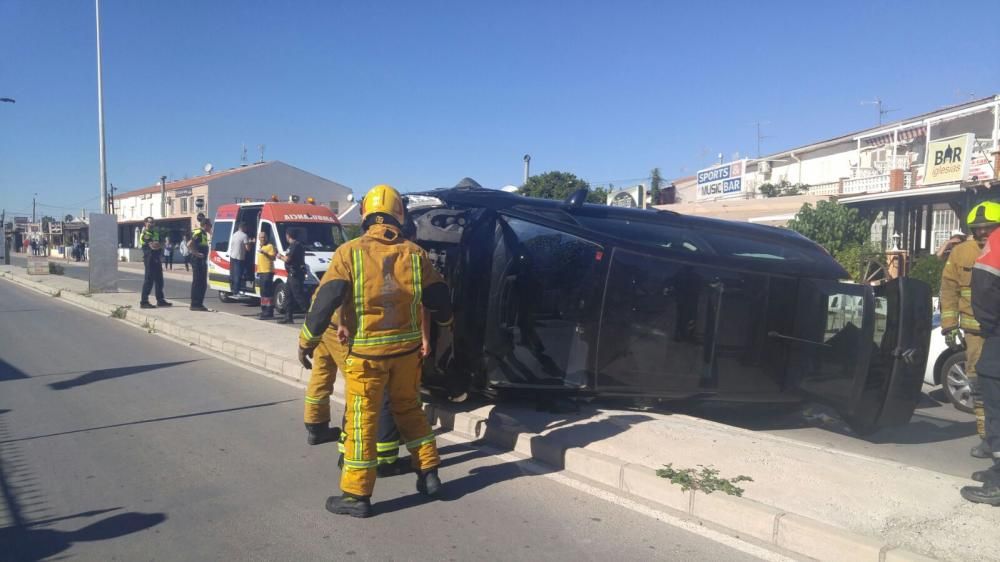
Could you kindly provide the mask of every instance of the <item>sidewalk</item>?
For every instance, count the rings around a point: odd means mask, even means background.
[[[549,414],[507,404],[475,406],[428,404],[429,415],[444,429],[534,458],[551,467],[729,529],[736,533],[813,558],[828,560],[923,560],[918,552],[944,560],[1000,560],[1000,510],[963,501],[957,490],[971,481],[910,466],[733,427],[680,414],[589,408],[572,415]],[[298,326],[288,327],[223,313],[195,313],[183,308],[139,310],[117,308],[132,305],[134,294],[86,294],[86,283],[60,276],[27,276],[22,269],[0,268],[5,279],[49,293],[108,316],[115,309],[125,310],[125,320],[154,332],[217,352],[269,372],[303,382],[309,377],[296,360],[295,340]],[[655,469],[671,462],[675,468],[697,468],[700,464],[720,469],[722,477],[751,476],[754,481],[743,483],[744,497],[688,492],[655,475]]]

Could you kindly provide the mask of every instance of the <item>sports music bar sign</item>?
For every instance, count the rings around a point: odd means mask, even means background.
[[[697,200],[706,200],[741,196],[744,192],[742,178],[746,163],[746,159],[699,171],[697,175]]]

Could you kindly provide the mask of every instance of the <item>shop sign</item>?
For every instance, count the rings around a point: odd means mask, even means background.
[[[973,135],[968,133],[951,137],[928,141],[923,185],[929,185],[953,182],[960,182],[965,178],[971,158],[970,148]]]
[[[699,171],[697,175],[697,200],[705,200],[735,197],[744,195],[743,173],[745,169],[747,160],[743,159],[738,161]]]
[[[638,185],[633,187],[615,191],[608,193],[607,200],[607,204],[610,206],[632,208],[645,208],[643,195],[644,185]]]

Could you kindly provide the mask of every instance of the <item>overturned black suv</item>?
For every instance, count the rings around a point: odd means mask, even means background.
[[[407,203],[417,242],[425,248],[452,288],[456,316],[452,336],[442,333],[424,370],[424,386],[456,392],[467,390],[489,394],[508,389],[647,398],[749,401],[815,400],[834,406],[859,433],[908,422],[920,398],[932,320],[928,285],[905,277],[875,287],[847,282],[848,273],[818,245],[790,230],[653,211],[584,204],[586,192],[578,192],[564,202],[534,199],[494,190],[454,188],[408,195]]]

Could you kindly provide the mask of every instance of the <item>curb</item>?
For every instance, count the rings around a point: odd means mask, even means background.
[[[781,510],[750,499],[722,494],[706,494],[692,490],[685,492],[656,475],[655,469],[643,465],[628,463],[607,455],[577,447],[564,447],[540,434],[529,433],[475,414],[453,410],[442,404],[424,403],[424,409],[432,424],[468,439],[487,443],[639,499],[651,501],[668,509],[729,530],[738,537],[750,537],[771,546],[819,560],[839,561],[848,560],[879,562],[923,562],[935,559],[803,516]],[[129,308],[123,320],[142,328],[210,350],[242,363],[300,383],[308,382],[309,374],[297,361],[258,350],[224,338],[167,322]],[[23,280],[5,273],[0,277],[16,284],[66,301],[107,316],[119,308],[70,291],[51,288],[38,282]],[[333,401],[344,404],[334,393]]]

